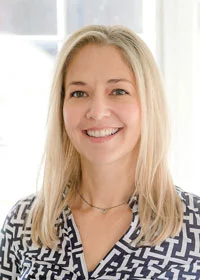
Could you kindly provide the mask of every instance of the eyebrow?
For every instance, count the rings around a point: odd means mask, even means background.
[[[131,84],[132,85],[134,84],[130,81],[126,79],[110,79],[105,83],[110,84],[115,83],[113,84],[120,82],[127,82]],[[82,81],[72,81],[72,83],[71,81],[67,87],[68,89],[68,87],[74,85],[85,86],[88,84]]]

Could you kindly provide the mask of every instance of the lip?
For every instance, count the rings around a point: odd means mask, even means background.
[[[97,130],[111,129],[116,129],[116,128],[120,129],[123,127],[107,127],[109,126],[105,127],[106,126],[102,127],[94,127],[88,128],[82,131],[92,130],[96,130],[99,131]]]

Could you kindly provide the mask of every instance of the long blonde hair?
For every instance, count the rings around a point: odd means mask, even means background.
[[[44,157],[44,165],[43,184],[35,202],[32,214],[32,239],[37,244],[42,244],[51,248],[55,245],[58,239],[57,226],[57,222],[61,212],[65,209],[68,199],[74,195],[76,186],[80,184],[81,174],[80,158],[78,153],[72,145],[65,130],[62,111],[63,107],[64,97],[63,81],[66,74],[70,62],[75,54],[84,46],[88,44],[109,45],[115,46],[122,54],[132,69],[135,76],[138,94],[141,106],[142,123],[141,128],[140,148],[135,173],[135,185],[138,197],[139,216],[141,231],[137,240],[141,245],[146,244],[153,246],[160,243],[170,236],[174,236],[180,231],[183,217],[183,213],[181,201],[174,187],[167,163],[169,140],[169,129],[166,102],[161,79],[159,71],[151,53],[145,43],[132,31],[122,26],[110,26],[92,25],[83,28],[71,35],[68,40],[64,43],[57,60],[50,98],[46,143]]]

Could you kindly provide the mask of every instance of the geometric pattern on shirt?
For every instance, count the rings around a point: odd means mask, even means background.
[[[130,227],[92,272],[88,272],[86,266],[80,236],[77,227],[70,209],[66,209],[59,217],[59,241],[60,249],[57,251],[43,247],[39,248],[32,243],[30,236],[31,221],[28,215],[35,196],[33,195],[19,201],[10,212],[6,219],[0,235],[0,279],[4,280],[49,279],[59,279],[65,280],[72,279],[81,280],[86,279],[90,280],[95,279],[103,280],[110,279],[142,279],[195,280],[200,279],[200,197],[184,192],[177,187],[177,191],[181,198],[183,204],[184,214],[184,222],[181,232],[174,238],[168,238],[161,245],[152,247],[144,246],[139,248],[135,246],[134,241],[139,234],[137,204],[137,199],[130,205],[133,212],[133,218]],[[24,223],[28,216],[26,235],[22,238]]]

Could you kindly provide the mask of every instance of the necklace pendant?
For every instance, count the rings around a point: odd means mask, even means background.
[[[104,215],[105,214],[107,213],[107,209],[103,209],[102,211]]]

